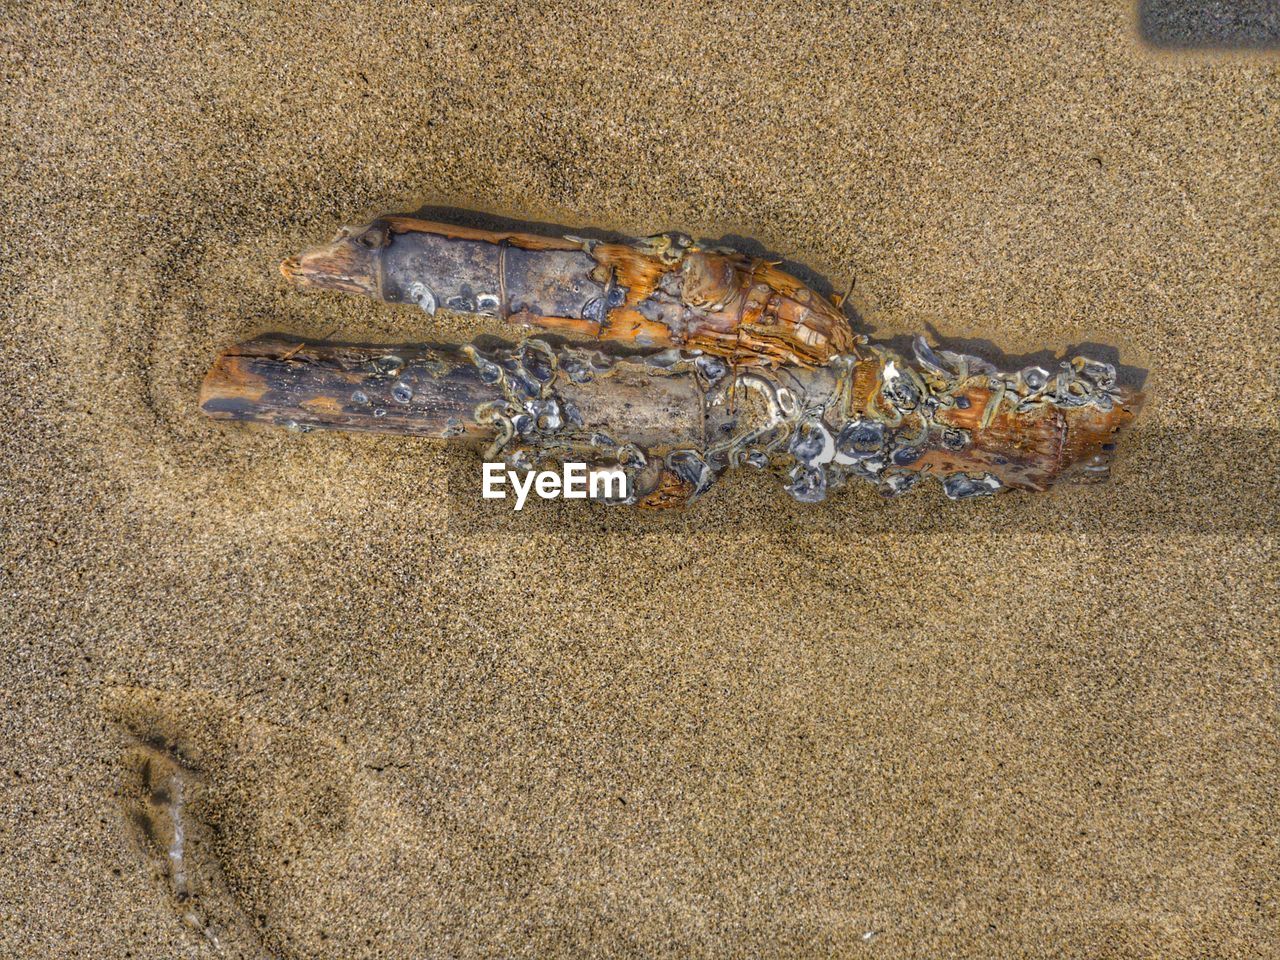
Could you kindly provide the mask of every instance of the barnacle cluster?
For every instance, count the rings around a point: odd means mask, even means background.
[[[1114,366],[1080,357],[1062,363],[1053,375],[1039,366],[1004,374],[979,357],[947,351],[935,351],[918,335],[913,342],[914,365],[887,348],[870,345],[866,362],[838,362],[839,395],[851,398],[847,406],[819,401],[794,412],[786,451],[794,462],[788,469],[786,490],[799,501],[822,501],[827,490],[855,477],[871,482],[888,498],[905,492],[927,475],[940,479],[946,497],[957,500],[991,495],[1009,486],[1038,489],[1037,474],[1044,472],[1040,459],[1047,451],[1035,441],[1044,431],[1050,448],[1064,439],[1067,424],[1058,412],[1088,406],[1101,413],[1110,413],[1116,404]],[[1024,417],[1016,432],[998,430],[997,418],[1007,420]],[[1107,469],[1105,456],[1086,468],[1096,477]]]
[[[633,480],[627,502],[640,502],[657,488],[690,499],[704,493],[725,470],[745,465],[777,474],[792,498],[816,503],[853,477],[871,483],[887,498],[909,491],[922,477],[935,476],[947,498],[958,500],[991,495],[1007,488],[1044,489],[1058,477],[1071,428],[1077,444],[1090,432],[1109,436],[1120,427],[1109,419],[1124,398],[1117,390],[1114,366],[1079,356],[1061,362],[1053,372],[1035,365],[1007,374],[978,357],[933,348],[917,336],[910,362],[886,347],[861,345],[863,356],[839,355],[820,367],[804,369],[735,368],[720,356],[675,348],[649,354],[619,356],[572,345],[553,346],[540,338],[486,352],[469,345],[463,348],[484,381],[500,388],[501,398],[478,406],[474,419],[494,427],[490,456],[503,456],[513,468],[528,469],[544,461],[580,456],[595,464],[621,466]],[[684,436],[634,437],[603,428],[619,399],[637,393],[634,403],[658,380],[677,381],[698,400],[699,423]],[[1075,466],[1074,480],[1097,480],[1107,475],[1110,442],[1102,439],[1098,451]]]

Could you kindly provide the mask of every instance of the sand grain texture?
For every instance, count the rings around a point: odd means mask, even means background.
[[[1156,56],[1138,45],[1123,3],[757,4],[167,4],[10,3],[0,23],[3,76],[0,149],[0,501],[3,736],[0,740],[0,956],[217,957],[213,947],[181,922],[128,827],[130,731],[187,755],[228,894],[267,949],[279,957],[539,956],[1274,957],[1278,915],[1275,511],[1277,320],[1280,315],[1280,71],[1274,58]],[[858,304],[878,333],[928,328],[1032,350],[1098,339],[1150,368],[1151,400],[1109,487],[954,506],[934,489],[885,505],[870,488],[846,490],[815,509],[783,502],[770,479],[738,474],[681,518],[544,505],[502,523],[476,505],[474,460],[434,442],[229,428],[198,416],[197,384],[220,347],[267,330],[395,341],[494,333],[461,319],[288,290],[274,265],[347,221],[441,202],[630,232],[745,233],[842,283],[856,274]]]

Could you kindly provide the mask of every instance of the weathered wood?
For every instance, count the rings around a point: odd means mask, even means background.
[[[474,411],[482,404],[501,398],[500,388],[483,382],[475,365],[456,347],[399,347],[359,346],[305,341],[284,337],[261,337],[224,351],[205,378],[200,399],[202,412],[216,419],[248,421],[301,429],[331,429],[477,439],[491,435],[491,429],[474,421]]]
[[[677,232],[621,243],[555,238],[510,231],[487,231],[403,217],[384,217],[362,228],[343,230],[333,242],[282,262],[284,276],[303,286],[356,292],[395,303],[414,303],[433,313],[438,307],[502,317],[516,324],[572,336],[658,348],[676,346],[724,357],[738,366],[818,366],[838,355],[856,352],[857,340],[839,309],[773,263],[732,250],[702,247]]]
[[[202,407],[210,416],[291,426],[365,430],[490,442],[489,455],[526,465],[557,459],[621,465],[631,479],[629,502],[672,507],[705,491],[724,470],[746,464],[778,474],[797,500],[822,500],[829,486],[856,475],[892,497],[933,475],[954,500],[1011,489],[1042,491],[1062,480],[1094,481],[1106,478],[1117,435],[1140,410],[1142,393],[1117,383],[1113,366],[1080,356],[1004,372],[975,356],[934,350],[917,337],[909,358],[854,334],[842,312],[777,265],[736,251],[700,245],[676,232],[621,243],[478,229],[392,215],[283,262],[283,274],[303,286],[357,293],[393,302],[503,317],[522,326],[559,332],[588,343],[553,347],[536,338],[486,351],[473,346],[374,347],[307,344],[270,337],[241,345],[221,357],[205,383]],[[607,341],[650,350],[642,355],[610,355],[599,348]]]
[[[873,482],[886,495],[897,495],[928,474],[940,479],[948,496],[959,499],[1010,489],[1043,491],[1062,479],[1092,481],[1106,478],[1118,432],[1133,419],[1142,395],[1115,385],[1111,367],[1079,358],[1061,363],[1055,373],[1037,367],[1001,374],[974,357],[934,352],[918,339],[913,363],[883,347],[868,344],[861,359],[842,356],[820,367],[794,368],[779,374],[756,368],[734,369],[715,356],[671,350],[643,355],[618,355],[570,344],[553,346],[536,339],[490,349],[447,345],[400,347],[341,345],[268,337],[239,345],[221,356],[205,381],[200,405],[211,417],[292,427],[372,431],[489,443],[489,455],[527,466],[549,460],[623,466],[631,481],[631,501],[648,506],[676,506],[704,492],[724,470],[746,464],[777,473],[798,500],[821,500],[829,485],[852,475]]]
[[[666,474],[665,455],[672,451],[704,448],[708,429],[703,387],[691,369],[675,372],[641,358],[618,357],[566,347],[556,350],[538,340],[485,352],[470,346],[441,345],[392,347],[311,343],[284,337],[264,337],[234,346],[219,357],[204,381],[200,400],[202,412],[213,418],[282,426],[295,430],[330,429],[384,433],[488,443],[491,455],[529,466],[547,459],[578,460],[596,465],[624,464],[632,481],[630,500],[643,504],[654,489],[687,488],[686,495],[702,491]]]

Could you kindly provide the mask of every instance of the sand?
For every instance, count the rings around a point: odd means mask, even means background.
[[[226,938],[247,934],[276,958],[475,956],[1261,957],[1277,955],[1276,354],[1280,291],[1280,70],[1262,54],[1172,56],[1143,49],[1125,3],[761,4],[188,4],[15,4],[2,19],[0,342],[3,711],[0,724],[0,954],[6,957],[217,957],[211,938],[180,919],[154,847],[139,842],[139,738],[188,764],[183,776]],[[1097,340],[1149,370],[1150,400],[1108,486],[952,506],[933,488],[884,504],[870,487],[846,490],[817,508],[785,503],[769,478],[736,474],[679,518],[552,503],[501,517],[480,509],[475,459],[436,442],[236,428],[199,417],[196,390],[217,349],[265,330],[388,341],[472,336],[464,320],[287,289],[274,263],[349,222],[435,202],[631,232],[743,233],[845,284],[875,335],[922,329],[1029,351]]]

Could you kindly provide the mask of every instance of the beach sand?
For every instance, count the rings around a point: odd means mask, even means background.
[[[0,955],[7,957],[376,957],[477,956],[1260,957],[1277,955],[1276,366],[1280,284],[1280,68],[1262,55],[1169,56],[1143,48],[1125,3],[626,4],[171,4],[20,3],[4,18],[0,217],[0,591]],[[196,391],[217,350],[263,331],[396,342],[494,333],[465,319],[288,289],[275,264],[345,224],[428,202],[641,234],[749,235],[854,292],[866,331],[990,339],[1018,352],[1107,342],[1148,371],[1149,401],[1108,486],[951,505],[934,486],[888,504],[860,486],[813,508],[787,502],[771,477],[733,474],[682,516],[535,503],[517,516],[481,509],[477,457],[432,441],[241,428],[200,417]],[[178,904],[164,876],[174,805],[185,803],[189,865],[209,886],[203,902]]]

